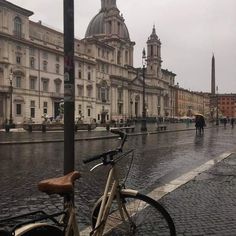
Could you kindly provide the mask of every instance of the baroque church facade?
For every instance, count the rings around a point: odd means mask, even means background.
[[[13,4],[5,0],[0,0],[0,47],[0,125],[10,118],[10,111],[15,124],[21,124],[31,119],[36,123],[41,123],[43,114],[53,118],[58,117],[61,103],[64,97],[64,78],[63,33],[46,26],[40,22],[34,22],[29,19],[33,12]],[[143,68],[134,68],[133,63],[133,57],[135,42],[131,41],[125,21],[116,4],[116,0],[101,0],[101,8],[98,14],[93,17],[89,24],[84,39],[74,39],[75,57],[75,119],[82,116],[85,123],[95,120],[99,123],[104,123],[116,120],[142,117],[143,105]],[[175,105],[175,74],[161,68],[161,43],[154,26],[147,40],[145,67],[145,105],[147,117],[174,117]]]

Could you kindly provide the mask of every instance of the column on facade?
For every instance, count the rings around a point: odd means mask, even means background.
[[[124,111],[123,112],[125,117],[127,118],[125,119],[129,118],[129,96],[128,91],[129,90],[125,89],[123,91],[124,95],[123,93],[124,101],[123,100]]]
[[[110,110],[111,114],[111,119],[114,119],[117,115],[117,88],[115,87],[111,87],[111,105],[112,103],[111,108],[111,112]]]

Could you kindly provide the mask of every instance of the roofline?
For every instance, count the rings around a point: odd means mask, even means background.
[[[18,6],[12,3],[5,0],[0,0],[0,5],[6,7],[7,7],[13,10],[26,16],[29,17],[35,13],[31,11],[24,8]]]
[[[161,68],[162,72],[173,75],[174,76],[176,76],[176,74],[170,71],[167,70],[169,69],[162,69]]]

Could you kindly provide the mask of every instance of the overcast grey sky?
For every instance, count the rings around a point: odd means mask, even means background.
[[[129,30],[131,40],[136,42],[134,56],[134,66],[141,67],[142,48],[146,46],[146,41],[152,30],[153,24],[155,24],[157,34],[162,43],[162,68],[167,69],[177,74],[176,81],[184,88],[196,91],[210,91],[211,69],[211,63],[212,53],[214,52],[216,64],[216,85],[218,85],[220,93],[236,93],[236,16],[235,12],[236,6],[236,0],[148,0],[144,1],[138,0],[117,0],[117,6],[125,18],[125,22]],[[63,0],[8,0],[35,13],[30,19],[34,21],[42,20],[42,22],[59,30],[63,31]],[[74,0],[75,4],[75,34],[77,38],[83,38],[88,25],[93,16],[98,13],[101,6],[101,0]]]

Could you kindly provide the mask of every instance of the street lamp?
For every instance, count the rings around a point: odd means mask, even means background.
[[[130,117],[132,121],[132,109],[133,101],[131,97],[130,102],[130,111],[131,117]]]
[[[143,105],[142,118],[141,131],[145,131],[143,132],[147,131],[146,120],[146,112],[145,97],[145,72],[146,58],[146,54],[145,49],[144,47],[142,54],[142,62],[143,66],[142,70],[143,74]]]
[[[10,127],[13,123],[12,108],[12,102],[13,88],[13,84],[12,86],[13,80],[13,72],[11,68],[9,77],[10,85],[10,116],[9,121]]]
[[[219,120],[218,107],[218,86],[216,86],[216,123],[217,127],[219,124]]]

